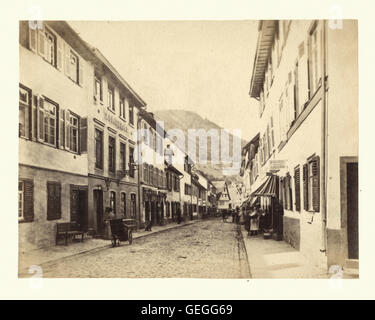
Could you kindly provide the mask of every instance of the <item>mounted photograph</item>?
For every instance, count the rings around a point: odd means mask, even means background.
[[[18,226],[18,278],[106,278],[281,279],[359,279],[358,142],[358,20],[213,20],[105,21],[19,20]]]

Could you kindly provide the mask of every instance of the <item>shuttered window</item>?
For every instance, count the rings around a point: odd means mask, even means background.
[[[307,211],[308,209],[308,166],[309,165],[305,164],[303,166],[303,196],[304,210]]]
[[[59,182],[49,182],[51,181],[47,182],[47,220],[56,220],[61,218],[61,183]]]
[[[317,156],[313,158],[314,159],[310,162],[311,168],[312,178],[311,182],[312,184],[312,208],[315,212],[319,212],[320,210],[320,164],[319,157]]]
[[[320,212],[320,161],[318,156],[315,156],[309,160],[303,167],[303,174],[304,196],[304,210],[309,211]]]
[[[294,169],[294,175],[295,193],[295,210],[299,212],[300,212],[300,175],[300,169],[299,167]]]
[[[18,215],[19,221],[21,221],[30,222],[34,220],[34,196],[33,198],[34,190],[34,185],[32,180],[21,179],[20,181],[19,179],[18,194]]]

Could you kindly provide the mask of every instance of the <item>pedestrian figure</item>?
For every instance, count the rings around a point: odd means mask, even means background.
[[[247,209],[245,212],[245,230],[248,231],[248,235],[250,235],[250,213]]]
[[[230,214],[227,210],[223,209],[222,212],[223,223],[224,222],[228,222],[228,215]]]
[[[254,208],[252,212],[250,214],[250,236],[254,235],[258,235],[259,229],[259,225],[260,213],[258,209],[259,208]]]
[[[180,224],[181,222],[181,210],[179,206],[177,209],[177,223]]]
[[[150,220],[146,222],[145,231],[152,231],[152,220]]]
[[[104,219],[104,238],[107,239],[111,239],[112,236],[110,224],[110,220],[114,219],[115,218],[115,214],[113,213],[113,209],[109,207],[107,207],[105,208]]]

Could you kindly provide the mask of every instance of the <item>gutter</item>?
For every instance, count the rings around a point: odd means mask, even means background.
[[[322,202],[321,211],[322,209],[321,218],[322,226],[321,247],[320,251],[326,255],[327,255],[327,189],[327,170],[328,148],[327,150],[328,142],[328,136],[327,131],[328,124],[327,107],[328,109],[327,100],[327,95],[328,87],[327,82],[328,78],[327,71],[327,20],[324,20],[323,29],[323,48],[322,71],[322,77],[323,91],[322,100],[323,104],[322,109],[322,123],[321,142],[322,146],[321,151],[322,158],[321,175],[321,194]]]

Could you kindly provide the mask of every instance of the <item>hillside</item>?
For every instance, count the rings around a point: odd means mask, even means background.
[[[171,129],[181,129],[187,138],[188,129],[202,129],[207,131],[211,129],[217,129],[219,134],[222,127],[211,121],[203,118],[195,112],[183,110],[159,110],[154,112],[156,120],[163,120],[165,129],[167,131]],[[212,180],[220,180],[224,179],[231,182],[234,181],[239,181],[239,175],[233,175],[229,176],[223,174],[223,164],[211,164],[211,147],[210,138],[208,138],[207,149],[207,164],[197,163],[195,168],[203,172],[206,176]],[[229,134],[229,154],[232,155],[233,145],[233,138],[232,134]],[[198,144],[198,139],[196,139],[197,160],[199,156],[199,152],[206,146]],[[219,147],[218,154],[221,155],[221,145],[219,142]],[[242,139],[241,146],[242,146],[246,143]]]

